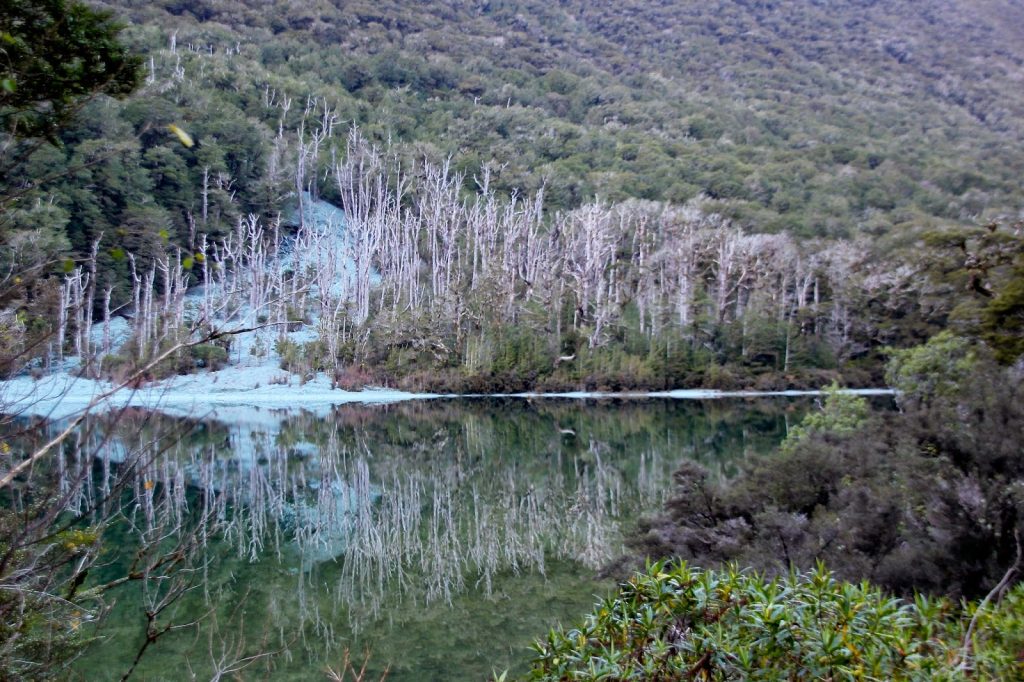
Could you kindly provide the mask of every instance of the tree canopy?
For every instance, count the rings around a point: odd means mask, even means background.
[[[0,4],[0,122],[5,133],[19,138],[42,137],[54,140],[57,132],[89,97],[99,94],[122,96],[132,92],[139,83],[140,57],[130,54],[118,38],[122,27],[110,13],[93,9],[83,3],[60,0],[3,0]]]

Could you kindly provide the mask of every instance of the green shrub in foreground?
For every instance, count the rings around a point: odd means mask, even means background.
[[[1024,584],[1012,589],[998,605],[988,604],[979,617],[969,653],[963,650],[963,635],[978,605],[958,606],[948,600],[919,597],[912,603],[891,597],[867,583],[851,584],[837,581],[824,568],[774,581],[740,570],[705,571],[657,562],[622,586],[618,594],[597,605],[582,626],[565,631],[552,631],[534,646],[539,653],[527,680],[956,680],[961,679],[1024,680]]]

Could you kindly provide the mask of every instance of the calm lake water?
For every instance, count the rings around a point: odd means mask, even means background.
[[[728,477],[746,460],[767,454],[812,403],[808,399],[762,398],[699,401],[634,399],[605,401],[464,399],[337,407],[323,414],[249,409],[223,412],[198,421],[130,410],[95,429],[80,445],[83,452],[103,452],[83,495],[96,495],[134,453],[144,453],[148,463],[119,498],[128,501],[122,518],[105,534],[110,551],[94,580],[112,579],[130,567],[142,536],[171,549],[182,535],[190,539],[188,571],[153,570],[154,580],[132,582],[115,590],[112,607],[96,634],[105,639],[76,664],[76,674],[88,680],[120,679],[145,640],[146,611],[161,609],[155,625],[178,624],[147,649],[132,678],[152,680],[235,678],[287,680],[328,679],[327,666],[339,669],[346,649],[360,662],[367,651],[372,680],[389,668],[388,680],[483,680],[495,670],[522,673],[531,661],[530,643],[556,624],[576,622],[615,582],[597,575],[624,550],[624,540],[641,515],[657,511],[673,492],[672,473],[685,458],[702,462],[717,476]],[[194,528],[200,519],[201,531],[167,533],[167,527]]]

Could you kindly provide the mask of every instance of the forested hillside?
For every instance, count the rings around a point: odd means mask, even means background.
[[[930,217],[964,220],[1016,206],[1011,194],[1018,189],[1024,98],[1020,84],[1024,9],[1012,2],[709,2],[701,3],[526,2],[328,3],[183,2],[112,8],[148,25],[138,44],[148,50],[167,44],[156,25],[201,49],[239,49],[245,68],[221,85],[251,98],[268,84],[296,95],[323,94],[339,105],[340,119],[361,122],[373,138],[423,143],[425,152],[455,155],[460,169],[474,173],[487,161],[503,169],[496,179],[501,189],[533,190],[546,183],[549,207],[569,208],[599,195],[612,201],[630,197],[683,202],[701,192],[729,202],[729,212],[750,228],[813,235],[849,235],[859,230],[881,232],[895,224],[918,224]]]
[[[320,346],[303,349],[297,371],[362,366],[373,381],[391,381],[425,372],[441,387],[750,385],[750,374],[788,373],[763,385],[820,384],[823,373],[842,368],[853,382],[880,380],[879,348],[917,343],[949,323],[984,334],[985,307],[1011,283],[1020,207],[1024,97],[1020,84],[1024,9],[1012,2],[521,2],[98,3],[129,24],[123,37],[144,57],[142,88],[125,102],[95,98],[54,146],[21,141],[4,150],[5,236],[15,268],[55,260],[88,275],[93,248],[99,265],[89,300],[94,316],[137,312],[146,280],[166,295],[156,264],[167,282],[177,257],[183,292],[200,280],[190,267],[248,220],[258,219],[267,255],[293,238],[294,227],[275,222],[293,212],[302,191],[351,211],[360,195],[366,212],[393,203],[391,234],[406,236],[344,248],[362,250],[367,269],[338,301],[321,301],[340,329],[320,329]],[[3,297],[44,318],[46,306],[71,304],[70,292],[10,290]],[[451,220],[445,255],[425,218],[427,207],[453,217],[490,205],[493,213]],[[324,327],[305,299],[288,301],[293,319]],[[478,259],[504,248],[500,268]],[[177,144],[169,126],[188,132],[190,146]],[[377,200],[364,193],[382,173]],[[513,206],[503,225],[494,219],[502,206]],[[352,148],[371,164],[352,165]]]
[[[458,677],[498,648],[511,663],[522,611],[551,620],[586,570],[612,575],[647,566],[580,626],[538,641],[532,679],[1024,679],[1020,574],[1024,567],[1024,399],[1024,7],[1019,0],[431,0],[163,0],[0,0],[0,529],[0,678],[139,675],[206,672],[174,639],[208,651],[213,677],[291,674],[367,679],[351,657],[357,642],[382,642],[381,675]],[[668,405],[709,393],[674,389],[820,389],[816,408],[779,396],[709,394],[727,405],[729,430]],[[327,410],[327,405],[431,398],[453,393],[404,419],[399,412]],[[475,578],[488,597],[459,611],[429,610],[433,598],[454,608]],[[765,430],[745,402],[773,400]],[[609,404],[562,405],[569,390]],[[875,410],[860,394],[892,394],[893,403]],[[122,631],[108,639],[99,629],[107,613]],[[532,570],[538,581],[504,589]],[[157,418],[154,406],[190,417]]]

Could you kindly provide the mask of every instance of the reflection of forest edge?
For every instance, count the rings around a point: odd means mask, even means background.
[[[662,506],[673,491],[672,475],[683,459],[698,461],[726,479],[744,462],[773,448],[809,403],[783,399],[698,401],[616,400],[583,403],[565,400],[482,399],[338,407],[326,418],[307,413],[255,410],[249,423],[193,420],[131,409],[110,417],[99,416],[67,453],[72,460],[90,452],[104,452],[83,495],[96,494],[126,454],[148,450],[157,455],[138,477],[136,495],[153,515],[187,515],[198,508],[213,509],[204,537],[210,538],[203,592],[183,601],[182,610],[192,615],[245,602],[245,611],[272,614],[276,645],[322,661],[350,638],[368,637],[409,609],[448,610],[468,599],[500,600],[510,591],[509,580],[545,581],[551,567],[563,582],[567,572],[581,582],[623,552],[622,535],[639,516]],[[123,556],[132,553],[132,536],[114,527],[106,538]],[[268,640],[263,616],[242,627],[253,642]],[[117,637],[132,636],[130,626],[112,631]],[[124,556],[115,557],[110,568],[123,568]],[[132,594],[120,598],[131,605]]]

